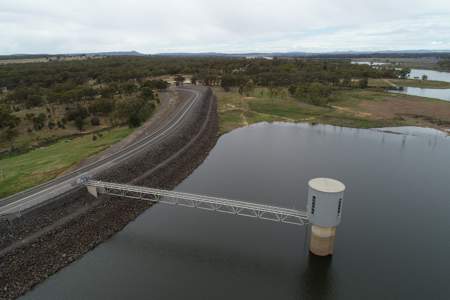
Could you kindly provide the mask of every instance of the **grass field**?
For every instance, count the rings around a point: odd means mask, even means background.
[[[369,79],[369,87],[375,87],[386,88],[394,86],[411,87],[425,88],[450,89],[450,83],[448,82],[428,80],[401,79]]]
[[[121,140],[130,134],[132,129],[122,127],[103,132],[96,140],[93,140],[93,135],[88,135],[78,138],[63,140],[49,146],[33,150],[24,154],[5,158],[0,160],[0,198],[16,193],[54,178],[63,173],[82,160],[104,150],[113,144]]]
[[[447,129],[450,125],[450,103],[443,101],[435,100],[400,94],[393,94],[375,89],[357,90],[348,90],[337,92],[334,96],[328,107],[322,107],[310,105],[289,97],[286,92],[280,96],[271,98],[264,89],[257,89],[247,97],[241,96],[236,91],[226,92],[217,87],[215,93],[219,100],[220,134],[228,132],[236,128],[263,121],[271,122],[276,121],[318,123],[357,128],[366,128],[396,126],[420,126]]]

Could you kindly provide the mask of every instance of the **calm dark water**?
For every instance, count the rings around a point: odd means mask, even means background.
[[[450,138],[434,135],[415,136],[394,134],[370,130],[347,129],[338,127],[264,123],[236,130],[222,137],[205,162],[176,189],[182,191],[207,194],[286,206],[304,207],[308,179],[320,176],[332,177],[343,181],[347,186],[342,223],[338,229],[335,253],[332,259],[310,257],[305,248],[305,228],[187,208],[158,205],[149,210],[114,237],[29,292],[23,299],[294,299],[450,299]]]

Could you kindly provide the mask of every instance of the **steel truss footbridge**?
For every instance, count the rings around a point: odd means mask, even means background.
[[[291,224],[301,226],[308,223],[308,217],[306,212],[298,210],[261,204],[208,196],[152,188],[105,182],[93,180],[83,177],[79,179],[79,183],[86,186],[89,192],[96,197],[101,194],[132,199],[148,201],[155,203],[162,203],[172,205],[176,205],[235,215],[266,220],[282,223]]]

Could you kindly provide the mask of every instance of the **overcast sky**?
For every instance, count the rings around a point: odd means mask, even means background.
[[[27,53],[65,53],[136,50],[145,53],[174,52],[204,52],[301,51],[318,52],[356,50],[404,50],[419,49],[450,50],[450,0],[280,0],[276,1],[260,0],[125,0],[0,0],[0,54]]]

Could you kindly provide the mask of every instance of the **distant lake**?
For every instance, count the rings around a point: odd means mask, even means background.
[[[433,98],[448,101],[450,101],[450,89],[438,89],[426,88],[408,87],[404,87],[403,90],[389,90],[390,92],[404,94],[418,96],[422,97]]]
[[[421,79],[424,74],[428,77],[428,80],[442,81],[446,82],[450,82],[450,73],[448,72],[442,72],[430,70],[418,69],[411,69],[411,72],[409,78],[413,79],[417,77],[417,78]]]
[[[409,78],[413,79],[416,78],[422,79],[422,76],[425,75],[428,77],[428,80],[442,81],[446,82],[450,82],[450,73],[448,72],[444,72],[431,70],[421,69],[411,69],[410,73]],[[389,63],[378,62],[360,61],[352,61],[352,64],[369,65],[377,66],[388,65]]]
[[[450,89],[423,88],[411,87],[404,87],[402,91],[392,90],[391,92],[404,94],[423,97],[432,98],[438,99],[446,101],[450,101]],[[417,78],[422,79],[422,76],[425,75],[428,77],[428,80],[450,82],[450,73],[446,72],[441,72],[429,70],[419,69],[411,69],[411,74],[410,72],[409,78],[413,79],[417,77]]]
[[[350,62],[353,64],[366,65],[370,65],[377,66],[386,65],[390,63],[376,62],[360,61],[354,61]]]
[[[369,130],[305,124],[261,123],[232,131],[222,136],[203,164],[179,185],[175,190],[304,209],[308,180],[317,177],[331,177],[343,181],[347,187],[343,211],[343,220],[337,231],[335,254],[332,259],[308,256],[306,228],[182,207],[155,205],[113,237],[45,281],[21,298],[30,300],[125,299],[193,299],[259,299],[327,299],[331,300],[366,299],[450,299],[450,138],[435,130],[410,127]]]

